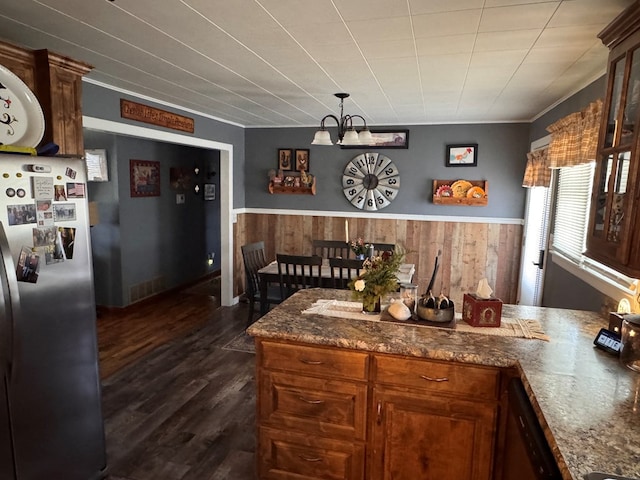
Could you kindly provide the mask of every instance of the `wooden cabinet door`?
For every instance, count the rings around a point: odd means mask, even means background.
[[[369,460],[369,479],[377,480],[490,480],[492,473],[494,440],[497,418],[497,404],[468,401],[451,397],[419,394],[384,388],[374,388],[373,399],[373,408],[370,415],[371,449]]]
[[[0,42],[0,64],[8,69],[17,76],[28,86],[31,91],[35,93],[35,70],[33,54],[25,50],[7,43]]]
[[[53,142],[60,147],[59,154],[78,157],[82,157],[84,153],[82,122],[82,76],[92,70],[89,65],[52,53],[47,50],[38,50],[34,53],[36,65],[36,93],[42,105],[45,118],[45,133],[42,143]]]

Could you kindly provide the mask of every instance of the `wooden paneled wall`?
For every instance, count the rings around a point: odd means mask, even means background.
[[[407,261],[416,265],[414,281],[419,287],[419,294],[424,293],[433,271],[435,257],[440,250],[439,269],[434,286],[434,294],[443,293],[451,297],[456,304],[461,306],[463,294],[475,291],[479,280],[485,276],[494,290],[494,295],[508,303],[516,303],[523,225],[491,223],[464,223],[452,221],[431,221],[360,218],[348,218],[350,239],[361,237],[369,242],[394,243],[404,246],[409,252]],[[268,258],[275,259],[276,252],[311,255],[311,239],[345,239],[345,217],[331,217],[299,215],[251,214],[238,215],[238,221],[234,228],[235,248],[234,293],[239,294],[244,291],[244,279],[242,257],[240,248],[242,244],[264,240]]]

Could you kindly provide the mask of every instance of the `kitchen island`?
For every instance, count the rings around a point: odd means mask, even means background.
[[[268,424],[260,431],[259,456],[275,455],[271,448],[281,448],[288,455],[294,456],[292,444],[310,442],[309,435],[296,436],[296,431],[308,427],[328,436],[335,434],[337,444],[330,444],[319,438],[314,446],[325,452],[333,452],[337,463],[342,461],[351,468],[354,464],[375,462],[376,426],[375,400],[402,392],[420,399],[411,385],[388,388],[383,385],[380,395],[372,377],[383,371],[388,358],[396,368],[403,361],[428,361],[441,370],[449,364],[462,367],[471,392],[477,391],[480,417],[472,419],[475,435],[485,435],[483,420],[499,424],[499,411],[498,380],[493,380],[492,371],[508,372],[521,378],[563,477],[568,480],[579,480],[588,472],[599,471],[640,478],[640,375],[620,366],[616,358],[593,347],[593,340],[600,328],[608,323],[595,312],[503,305],[502,317],[539,320],[550,341],[492,336],[424,326],[411,326],[375,320],[342,319],[301,313],[319,299],[350,300],[350,291],[311,289],[295,294],[252,325],[247,332],[256,338],[258,369],[258,415],[260,423],[274,402],[283,402],[293,387],[269,390],[262,380],[269,367],[273,370],[271,381],[288,385],[295,384],[295,375],[287,374],[288,364],[287,355],[295,352],[287,348],[305,348],[350,356],[333,366],[326,379],[313,373],[299,385],[300,390],[311,384],[314,391],[344,392],[357,406],[342,414],[354,428],[347,429],[333,418],[301,424],[280,411],[277,421],[291,429],[293,433],[272,432]],[[362,402],[367,404],[368,419],[362,419],[356,408]],[[267,366],[262,363],[270,351],[281,357]],[[317,402],[334,402],[338,411],[341,399],[335,396]],[[500,463],[498,452],[488,462]],[[458,405],[470,405],[469,399],[464,399]],[[339,455],[335,453],[338,447],[347,449]],[[459,392],[443,392],[454,398]],[[482,478],[482,474],[474,471],[473,478]],[[479,447],[478,453],[486,456],[487,452]],[[400,379],[402,372],[398,369],[394,375]],[[380,403],[378,403],[378,424],[380,424]],[[457,388],[464,390],[464,381]]]

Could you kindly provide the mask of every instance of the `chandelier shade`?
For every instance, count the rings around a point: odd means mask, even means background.
[[[344,99],[350,96],[348,93],[336,93],[335,96],[340,99],[340,119],[332,114],[326,115],[321,121],[320,129],[315,134],[311,145],[333,145],[330,134],[326,129],[325,122],[328,119],[333,119],[336,123],[338,127],[338,136],[337,145],[351,146],[358,145],[368,145],[372,143],[372,136],[363,117],[359,115],[343,115],[343,108]],[[364,124],[361,131],[357,132],[353,126],[353,118],[360,118]]]

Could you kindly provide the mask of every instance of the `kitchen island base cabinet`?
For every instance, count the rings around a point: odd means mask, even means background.
[[[501,370],[496,368],[352,350],[334,347],[315,346],[259,339],[257,344],[258,424],[258,470],[260,479],[314,480],[319,479],[362,479],[381,480],[490,480],[492,476],[501,384]]]
[[[366,415],[368,405],[368,374],[369,354],[362,352],[266,341],[260,341],[257,346],[258,422],[259,426],[258,469],[260,479],[315,480],[364,480],[365,465]]]
[[[497,413],[497,407],[443,397],[439,398],[385,389],[374,394],[373,399],[376,410],[376,417],[371,429],[373,447],[368,478],[372,480],[408,480],[423,479],[456,480],[465,479],[490,480],[492,470],[492,454],[494,447],[494,435]]]
[[[369,478],[373,480],[401,480],[426,479],[451,480],[491,480],[493,470],[493,456],[498,418],[498,401],[500,397],[501,371],[496,368],[449,362],[374,354],[372,371],[373,401],[374,408],[370,417],[370,425],[372,452]]]

